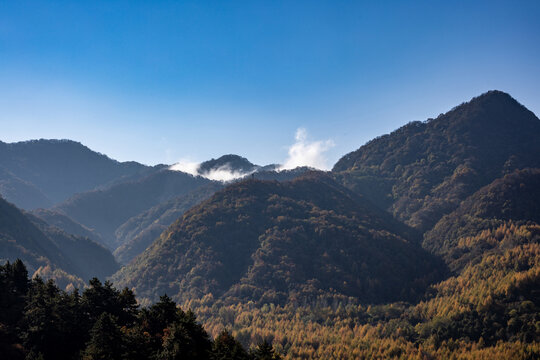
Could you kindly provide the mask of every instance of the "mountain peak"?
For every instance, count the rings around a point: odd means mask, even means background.
[[[238,155],[232,154],[228,154],[220,157],[216,159],[212,159],[204,162],[200,164],[199,171],[202,174],[207,173],[213,170],[217,170],[221,168],[226,168],[231,171],[246,172],[250,172],[255,170],[258,166],[252,163],[247,159]]]

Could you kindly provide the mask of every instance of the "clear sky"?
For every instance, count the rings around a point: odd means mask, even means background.
[[[259,164],[288,162],[288,151],[319,151],[319,166],[331,166],[342,155],[410,121],[431,118],[489,89],[505,90],[538,115],[540,111],[540,1],[136,1],[55,1],[37,2],[0,0],[0,140],[8,142],[38,138],[70,138],[119,160],[134,160],[149,164],[175,162],[181,160],[201,161],[229,153],[240,154]]]

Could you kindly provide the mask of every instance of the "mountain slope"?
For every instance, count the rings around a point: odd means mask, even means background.
[[[156,169],[134,162],[120,162],[113,160],[102,154],[93,151],[79,143],[67,140],[45,140],[44,139],[13,143],[6,143],[0,142],[0,166],[14,177],[32,185],[47,197],[53,204],[64,200],[75,193],[86,191],[102,186],[109,185],[117,181],[150,173]],[[9,197],[19,205],[29,209],[46,205],[43,201],[27,196],[23,198]],[[4,172],[0,172],[0,176],[4,179]]]
[[[342,157],[335,165],[333,170],[342,183],[354,190],[365,194],[378,205],[391,211],[395,217],[422,231],[428,230],[445,214],[455,209],[462,200],[493,180],[515,169],[540,166],[540,120],[531,112],[507,94],[499,91],[490,91],[465,103],[438,117],[424,122],[413,122],[389,134],[375,139],[353,152]]]
[[[115,230],[116,242],[121,245],[114,251],[114,253],[118,261],[125,264],[141,253],[164,231],[186,211],[208,198],[223,187],[222,182],[211,182],[177,198],[161,203],[128,220]],[[300,176],[310,170],[307,166],[290,170],[278,171],[265,170],[256,172],[252,175],[254,179],[265,180],[288,181]]]
[[[209,183],[208,185],[204,185],[184,195],[159,204],[138,215],[131,218],[123,224],[114,232],[118,243],[123,244],[115,250],[114,254],[120,263],[125,264],[144,251],[154,240],[183,214],[192,207],[200,203],[208,198],[224,186],[219,183]]]
[[[34,185],[17,177],[9,171],[1,167],[0,168],[0,193],[3,198],[12,203],[16,204],[22,208],[29,209],[40,207],[48,207],[52,205],[52,201]]]
[[[104,242],[97,232],[91,229],[90,229],[70,218],[64,214],[60,212],[47,209],[36,209],[30,213],[35,216],[44,221],[51,226],[53,226],[62,230],[69,234],[75,235],[88,238],[95,242],[100,244]]]
[[[426,233],[423,244],[425,248],[443,257],[452,268],[457,270],[478,258],[487,252],[501,247],[510,248],[524,243],[535,243],[540,242],[540,236],[533,225],[540,226],[540,169],[526,169],[520,171],[516,171],[503,177],[484,187],[465,200],[456,210],[442,218],[431,231]]]
[[[102,190],[96,190],[79,194],[56,206],[55,210],[60,211],[76,221],[91,229],[97,231],[103,240],[105,245],[114,250],[118,245],[115,236],[116,229],[130,218],[160,203],[189,192],[202,185],[208,184],[210,181],[201,177],[196,177],[182,172],[163,170],[139,180],[124,182]]]
[[[136,288],[138,295],[149,300],[156,300],[155,294],[166,292],[174,298],[183,301],[205,295],[230,301],[249,300],[280,303],[313,299],[319,296],[351,296],[362,301],[372,302],[413,298],[422,293],[426,284],[439,275],[438,262],[421,249],[415,241],[414,231],[399,223],[364,199],[353,194],[333,181],[328,176],[314,173],[290,182],[279,183],[250,180],[231,185],[186,213],[143,253],[112,277],[117,284]]]
[[[105,277],[117,270],[118,266],[111,253],[101,246],[87,238],[70,235],[55,227],[49,225],[42,220],[30,214],[24,214],[13,205],[0,198],[0,262],[13,261],[20,257],[27,265],[30,273],[36,273],[50,277],[63,277],[62,283],[67,285],[66,281],[74,281],[76,285],[82,284],[82,280],[87,280],[95,276]]]

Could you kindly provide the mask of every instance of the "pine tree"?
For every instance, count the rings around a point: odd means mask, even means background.
[[[117,360],[122,359],[124,352],[123,335],[121,330],[118,326],[114,317],[107,313],[102,313],[92,328],[90,332],[91,337],[84,352],[83,357],[84,360]]]
[[[272,346],[268,341],[264,340],[262,343],[258,344],[256,348],[252,351],[251,356],[256,360],[280,360],[281,356],[277,353],[274,350]]]
[[[213,345],[213,360],[248,360],[250,359],[249,355],[242,346],[227,330],[223,330],[216,338]]]

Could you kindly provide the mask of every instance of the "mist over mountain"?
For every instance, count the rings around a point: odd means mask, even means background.
[[[332,169],[346,186],[365,195],[381,207],[387,209],[397,218],[422,231],[429,230],[443,215],[452,211],[468,196],[497,178],[516,169],[540,166],[540,119],[509,95],[499,91],[490,91],[454,108],[450,111],[426,122],[412,122],[389,134],[374,139],[357,150],[342,157]]]

